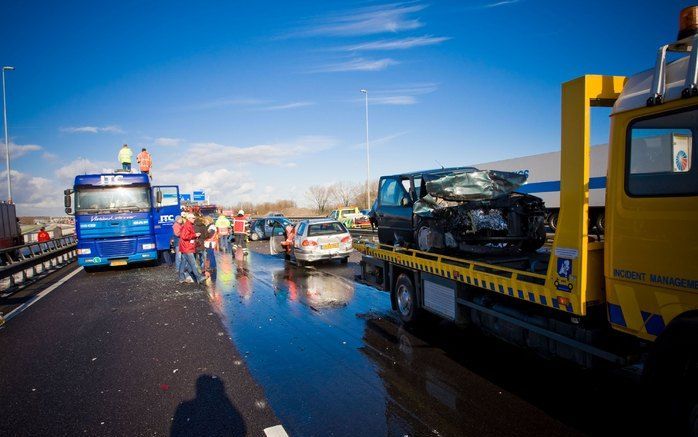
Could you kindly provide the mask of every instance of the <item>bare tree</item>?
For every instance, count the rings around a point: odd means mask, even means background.
[[[351,183],[342,181],[341,182],[337,182],[330,186],[331,194],[334,201],[340,206],[346,207],[350,205],[352,200],[354,196],[354,192],[355,188]]]
[[[312,202],[317,212],[321,214],[326,212],[331,198],[332,191],[329,186],[314,185],[309,187],[306,193],[306,197]]]
[[[366,192],[366,188],[365,183],[359,183],[353,186],[351,195],[353,204],[358,206],[361,210],[362,209],[366,208],[367,203]],[[371,195],[371,203],[375,202],[378,194],[378,180],[374,180],[370,185]]]

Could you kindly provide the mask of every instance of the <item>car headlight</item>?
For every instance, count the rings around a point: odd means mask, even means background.
[[[91,249],[89,248],[84,248],[80,249],[81,248],[77,249],[77,254],[80,255],[90,255],[91,253]]]
[[[151,250],[155,249],[155,244],[153,243],[147,243],[142,245],[143,250]]]

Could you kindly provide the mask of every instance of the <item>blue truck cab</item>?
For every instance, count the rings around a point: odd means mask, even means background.
[[[73,188],[65,191],[65,205],[67,214],[72,212],[71,204],[74,204],[77,241],[78,264],[87,267],[125,265],[138,262],[157,261],[160,253],[169,249],[175,215],[180,214],[179,191],[178,186],[152,186],[148,174],[113,173],[105,174],[77,175],[75,179]]]

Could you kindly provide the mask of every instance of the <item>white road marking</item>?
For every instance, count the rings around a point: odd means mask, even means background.
[[[282,425],[278,425],[276,426],[267,428],[263,430],[266,436],[269,437],[288,437],[288,435]]]
[[[33,297],[32,299],[26,302],[6,315],[3,316],[6,322],[10,320],[14,317],[28,308],[51,292],[66,282],[78,273],[83,270],[83,267],[79,267],[79,268],[67,275],[57,282]]]

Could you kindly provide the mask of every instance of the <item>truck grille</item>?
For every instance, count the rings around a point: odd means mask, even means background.
[[[98,249],[101,257],[126,256],[133,255],[136,251],[137,240],[133,240],[109,241],[98,242]]]

